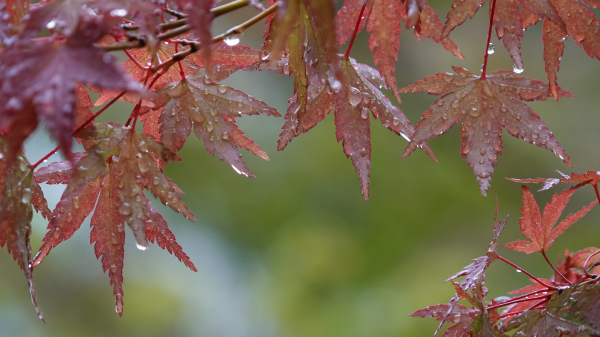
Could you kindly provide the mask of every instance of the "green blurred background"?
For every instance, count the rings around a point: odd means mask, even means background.
[[[0,256],[0,336],[72,336],[337,337],[431,336],[437,324],[434,320],[412,318],[407,315],[425,306],[448,301],[454,288],[444,280],[484,253],[492,237],[495,190],[498,194],[501,217],[511,216],[500,243],[522,238],[519,232],[520,186],[502,177],[556,177],[556,169],[569,173],[570,169],[551,153],[504,134],[504,147],[488,197],[481,197],[475,177],[460,155],[459,127],[430,142],[439,162],[434,163],[420,151],[403,160],[399,159],[407,141],[386,130],[377,120],[372,122],[371,198],[364,202],[353,166],[335,140],[333,115],[294,141],[282,152],[276,152],[276,141],[284,119],[254,116],[240,119],[240,128],[270,154],[270,163],[244,153],[244,158],[258,179],[247,179],[207,153],[199,140],[191,138],[180,153],[184,161],[170,164],[165,172],[187,193],[183,198],[199,221],[191,223],[164,207],[160,208],[177,238],[199,270],[196,274],[155,245],[145,252],[137,250],[131,234],[127,237],[124,277],[124,318],[115,314],[113,292],[89,241],[89,219],[70,240],[60,245],[35,272],[39,301],[48,324],[41,324],[33,310],[23,274],[4,249]],[[575,172],[599,169],[599,65],[568,39],[558,82],[577,98],[530,103],[571,156]],[[461,61],[428,39],[417,43],[409,30],[403,30],[397,67],[398,84],[402,87],[433,73],[451,71],[450,65],[464,66],[477,74],[482,63],[487,29],[487,4],[477,16],[451,34],[467,58]],[[225,82],[269,104],[284,113],[293,90],[292,78],[276,74],[240,72]],[[567,248],[573,251],[599,244],[598,209],[593,211],[556,241],[549,254],[555,258]],[[541,23],[525,32],[523,43],[524,76],[545,80],[542,50]],[[487,279],[491,299],[528,284],[528,278],[501,262],[492,264]],[[540,256],[519,254],[500,248],[500,253],[539,277],[550,277],[551,271]],[[414,124],[435,98],[423,94],[403,95],[402,109]],[[55,146],[41,131],[27,143],[27,153],[32,163]],[[489,70],[511,69],[512,60],[495,36],[496,53],[490,56]],[[373,65],[365,31],[361,32],[351,53],[358,61]],[[251,9],[217,20],[214,32],[219,33],[254,14]],[[594,197],[591,187],[577,191],[566,211],[575,212]],[[132,106],[120,103],[100,120],[125,122]],[[264,27],[257,24],[242,37],[242,43],[258,48]],[[36,252],[47,224],[36,214],[33,225],[32,247]],[[50,205],[58,203],[62,187],[43,186]],[[450,3],[439,1],[431,3],[443,19]],[[545,203],[554,192],[535,193],[540,204]]]

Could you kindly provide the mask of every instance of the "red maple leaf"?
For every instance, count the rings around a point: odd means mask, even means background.
[[[461,156],[465,158],[477,177],[482,195],[486,195],[495,166],[503,149],[501,137],[502,128],[506,128],[511,135],[517,138],[521,138],[527,142],[552,151],[567,164],[572,166],[569,157],[537,114],[521,101],[544,100],[549,96],[547,85],[540,81],[522,77],[516,77],[514,72],[503,70],[490,73],[483,77],[477,76],[463,68],[454,66],[456,74],[446,73],[437,73],[404,88],[399,92],[426,92],[433,95],[443,95],[437,100],[423,114],[402,157],[407,157],[417,147],[446,132],[455,125],[462,122],[461,132],[462,136]],[[570,93],[560,90],[559,95],[572,98]]]
[[[158,90],[158,96],[154,101],[156,110],[149,112],[150,117],[145,119],[144,126],[147,133],[157,136],[167,149],[173,152],[178,152],[183,146],[193,127],[198,139],[202,139],[207,150],[212,156],[216,151],[219,157],[227,163],[237,172],[246,176],[254,177],[245,164],[236,148],[242,147],[265,160],[269,160],[267,154],[263,151],[237,127],[235,120],[243,114],[250,115],[264,114],[278,117],[282,116],[275,110],[263,102],[230,87],[212,82],[221,80],[239,67],[233,67],[222,67],[218,73],[207,73],[205,69],[201,69],[194,75],[177,82],[168,83]]]
[[[57,140],[65,153],[70,156],[72,133],[75,124],[77,83],[86,83],[102,87],[141,93],[142,89],[139,84],[130,80],[114,62],[114,58],[91,44],[102,35],[101,23],[92,21],[80,23],[76,30],[64,43],[56,42],[32,42],[27,45],[15,44],[4,50],[0,57],[0,107],[0,128],[8,129],[8,133],[19,133],[12,143],[13,151],[9,155],[9,160],[20,147],[22,142],[37,126],[38,121],[44,121],[49,132]],[[89,31],[95,32],[90,36]]]
[[[491,0],[495,2],[494,22],[498,38],[503,40],[503,43],[513,59],[515,68],[524,69],[520,53],[520,41],[523,36],[523,31],[541,19],[543,19],[543,34],[545,69],[548,75],[549,89],[552,95],[556,100],[561,96],[559,87],[556,82],[557,78],[556,73],[559,69],[560,59],[563,53],[565,39],[570,35],[578,46],[582,47],[590,57],[600,59],[600,30],[600,21],[589,8],[599,9],[600,5],[593,1],[563,0]],[[442,36],[446,36],[456,27],[463,24],[468,18],[472,18],[479,9],[487,0],[454,0],[448,13]],[[519,6],[525,7],[520,11]],[[490,10],[494,7],[490,5]]]
[[[516,241],[505,244],[503,247],[528,254],[535,252],[547,252],[554,242],[556,238],[594,207],[598,202],[595,200],[581,210],[574,214],[570,214],[560,223],[554,227],[571,196],[577,188],[573,187],[565,190],[559,194],[555,194],[544,209],[543,214],[540,213],[539,207],[528,187],[522,185],[522,196],[523,206],[521,210],[522,217],[519,219],[520,229],[524,236],[530,240],[529,242],[521,240]]]
[[[286,120],[278,142],[278,150],[283,150],[292,139],[314,127],[319,122],[334,108],[336,131],[336,139],[342,142],[344,153],[350,158],[359,176],[363,196],[367,201],[369,193],[369,181],[371,162],[370,126],[369,110],[375,119],[379,118],[385,127],[409,140],[413,133],[413,126],[401,110],[390,102],[389,98],[382,93],[379,88],[388,88],[385,82],[376,70],[364,64],[359,64],[352,58],[341,58],[341,68],[346,82],[353,84],[348,86],[343,85],[337,88],[333,89],[316,75],[308,79],[307,94],[305,101],[300,100],[297,92],[289,99],[290,105],[285,116]],[[418,147],[423,147],[428,154],[435,160],[432,153],[427,144],[423,143]]]
[[[0,159],[0,247],[6,246],[8,251],[18,263],[19,267],[23,270],[27,280],[32,300],[39,317],[43,319],[41,312],[38,306],[31,265],[31,247],[30,243],[31,227],[31,222],[33,214],[33,208],[45,218],[50,220],[51,214],[41,189],[33,178],[32,170],[27,158],[20,151],[11,163]],[[10,148],[8,139],[0,136],[0,153],[6,155]]]
[[[396,62],[399,48],[399,40],[401,33],[401,18],[408,28],[414,29],[414,34],[418,39],[423,36],[441,44],[455,55],[464,60],[464,57],[454,42],[447,37],[441,38],[442,24],[435,11],[428,4],[426,0],[345,0],[343,5],[337,13],[335,19],[337,44],[342,45],[352,37],[363,6],[365,6],[359,25],[359,32],[366,24],[369,35],[369,49],[373,54],[374,62],[379,65],[379,71],[388,86],[393,92],[397,100],[401,101],[395,77]]]
[[[455,304],[451,309],[449,304],[439,304],[437,305],[429,306],[423,309],[418,310],[410,314],[411,317],[418,317],[422,318],[429,317],[434,317],[439,321],[443,320],[447,313],[450,312],[445,319],[445,323],[459,323],[447,328],[442,337],[471,337],[471,331],[470,327],[476,317],[480,314],[480,310],[475,308],[469,308],[460,304]]]
[[[76,169],[71,167],[69,162],[54,163],[36,172],[36,178],[39,182],[58,183],[69,183],[54,211],[41,247],[32,264],[34,267],[40,263],[51,249],[71,237],[95,206],[95,211],[91,221],[91,242],[95,244],[95,251],[97,258],[101,258],[103,270],[109,272],[109,278],[116,298],[117,312],[122,316],[123,249],[125,237],[124,228],[126,224],[132,229],[139,249],[145,250],[148,246],[148,241],[157,241],[159,246],[171,252],[191,269],[196,271],[194,266],[178,244],[162,218],[153,208],[142,190],[147,189],[164,204],[193,221],[196,220],[178,195],[182,192],[170,179],[166,177],[158,163],[178,159],[175,155],[151,137],[115,123],[93,125],[83,130],[78,134],[87,150],[77,163]]]

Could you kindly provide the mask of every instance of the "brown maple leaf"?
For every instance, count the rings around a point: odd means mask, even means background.
[[[367,201],[371,161],[370,127],[369,110],[375,119],[379,118],[385,127],[409,140],[413,133],[413,126],[401,110],[390,102],[389,98],[382,93],[379,88],[389,88],[376,70],[364,64],[359,64],[352,58],[341,58],[341,68],[346,82],[352,85],[338,87],[333,89],[316,75],[308,79],[307,93],[306,100],[301,100],[296,92],[289,100],[291,104],[286,113],[286,121],[278,141],[278,150],[283,150],[293,138],[309,130],[319,122],[334,108],[336,131],[336,139],[342,142],[344,153],[350,158],[359,176],[363,196]],[[420,146],[435,160],[431,151],[425,143]]]
[[[571,162],[567,154],[538,115],[522,101],[545,100],[549,96],[548,85],[540,81],[517,76],[511,71],[501,70],[488,74],[484,77],[477,76],[463,68],[454,66],[456,74],[444,73],[429,76],[400,90],[404,93],[413,92],[426,92],[433,95],[443,95],[437,100],[423,114],[402,157],[407,157],[418,146],[444,133],[457,124],[462,122],[461,132],[462,136],[461,156],[465,158],[475,174],[479,182],[481,194],[486,195],[494,169],[503,148],[501,138],[502,128],[506,128],[511,135],[542,148],[549,149],[571,167]],[[570,93],[560,90],[560,96],[573,97]]]
[[[414,29],[414,34],[418,39],[423,36],[441,44],[455,55],[464,60],[464,57],[454,42],[447,37],[441,39],[442,25],[435,11],[428,4],[426,0],[345,0],[343,5],[337,13],[335,19],[337,43],[342,46],[353,36],[355,27],[363,6],[366,6],[360,21],[358,31],[362,30],[366,24],[369,35],[369,48],[373,55],[374,61],[378,66],[380,74],[385,80],[387,85],[393,92],[397,100],[401,101],[395,77],[396,62],[399,48],[399,38],[401,34],[401,18],[408,28]]]
[[[519,221],[521,231],[531,242],[520,240],[505,244],[503,247],[528,254],[535,252],[547,252],[554,242],[556,238],[594,207],[598,202],[595,200],[581,210],[574,214],[570,214],[560,223],[555,228],[554,226],[576,188],[572,187],[563,191],[559,194],[555,194],[544,209],[543,214],[540,214],[539,207],[528,187],[522,185],[522,196],[523,206],[521,210],[522,216]]]
[[[178,152],[183,146],[193,127],[198,139],[202,139],[208,152],[212,155],[216,152],[220,159],[224,161],[240,174],[247,176],[254,177],[245,164],[236,148],[242,147],[263,159],[269,160],[267,154],[263,151],[237,127],[235,119],[243,114],[248,115],[264,114],[278,117],[282,116],[276,111],[263,102],[230,87],[212,82],[215,80],[220,80],[228,75],[228,68],[232,72],[240,67],[222,67],[219,73],[208,74],[205,69],[201,69],[192,76],[188,76],[180,81],[167,84],[158,90],[158,97],[154,100],[155,110],[150,112],[150,119],[145,120],[144,127],[148,126],[148,133],[154,134],[157,130],[161,141],[169,151]]]
[[[103,271],[109,271],[109,277],[116,297],[117,313],[122,316],[122,300],[124,228],[126,224],[132,229],[139,249],[143,250],[147,249],[149,240],[168,250],[194,271],[194,266],[176,242],[163,219],[156,212],[147,199],[143,190],[148,190],[165,205],[195,222],[194,217],[180,198],[181,190],[163,173],[159,163],[178,159],[175,155],[150,136],[115,123],[95,125],[82,130],[78,135],[87,151],[76,164],[76,168],[72,168],[68,162],[54,163],[38,171],[36,177],[40,182],[57,183],[68,183],[67,187],[54,211],[41,247],[33,262],[34,267],[42,261],[51,249],[67,239],[78,229],[85,218],[95,209],[91,222],[92,227],[91,242],[95,244],[96,256],[102,260]]]

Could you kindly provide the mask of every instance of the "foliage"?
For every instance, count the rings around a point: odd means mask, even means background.
[[[214,0],[132,0],[126,1],[50,0],[32,4],[26,0],[10,0],[0,5],[0,149],[1,158],[0,239],[25,273],[35,307],[40,317],[32,272],[58,244],[69,239],[91,213],[91,242],[113,287],[118,315],[122,315],[125,224],[132,230],[138,249],[145,250],[152,241],[170,252],[193,271],[197,270],[143,190],[191,221],[196,219],[180,197],[183,192],[163,171],[183,147],[192,130],[211,155],[215,154],[239,174],[254,178],[238,149],[243,148],[268,161],[268,155],[239,129],[235,119],[243,115],[282,116],[266,103],[219,82],[237,71],[272,71],[294,77],[294,90],[278,142],[281,151],[296,137],[308,131],[334,110],[336,138],[358,173],[363,198],[368,200],[372,149],[370,136],[371,116],[408,142],[403,158],[421,148],[435,161],[427,142],[461,123],[461,153],[477,177],[482,195],[486,195],[502,149],[501,129],[536,146],[550,150],[570,166],[570,157],[541,119],[524,101],[574,96],[557,85],[557,75],[566,37],[570,36],[590,57],[600,58],[599,21],[589,8],[599,9],[597,1],[490,0],[488,43],[480,76],[460,67],[453,67],[455,74],[441,72],[399,89],[395,77],[402,22],[417,37],[428,37],[459,58],[465,58],[449,34],[477,12],[485,0],[454,0],[444,25],[425,0],[345,0],[336,12],[335,1],[313,0],[272,0],[264,4],[257,0],[237,0],[221,4]],[[495,218],[494,237],[486,254],[449,278],[457,291],[448,304],[441,304],[416,311],[413,316],[434,317],[443,323],[457,323],[444,331],[444,336],[505,336],[507,332],[525,336],[600,335],[597,247],[566,254],[563,262],[554,266],[545,254],[556,239],[596,205],[596,200],[555,226],[572,194],[580,187],[591,183],[598,198],[598,171],[581,174],[562,175],[562,179],[512,179],[523,183],[542,183],[545,190],[560,182],[578,184],[554,196],[542,212],[529,189],[523,186],[521,230],[526,239],[508,243],[502,247],[526,253],[540,252],[556,274],[548,280],[535,277],[498,254],[498,239],[507,222]],[[485,271],[498,259],[529,275],[534,283],[513,293],[522,294],[503,301],[486,302]],[[542,19],[543,23],[544,62],[549,83],[518,76],[524,70],[520,49],[524,31]],[[388,89],[399,104],[401,93],[418,92],[440,95],[414,127],[401,109],[386,95]],[[41,121],[60,146],[31,165],[21,147]],[[212,19],[246,6],[252,6],[258,14],[222,34],[211,36]],[[486,71],[493,27],[513,60],[513,70]],[[350,57],[355,35],[366,26],[375,69]],[[94,123],[94,119],[119,99],[134,105],[127,122]],[[29,238],[33,208],[50,222],[37,256],[33,257]],[[264,18],[267,26],[260,51],[238,44],[241,33]],[[39,183],[66,185],[65,192],[52,212],[48,207]],[[52,154],[61,150],[66,160],[39,167]],[[119,65],[109,52],[120,52],[128,59]],[[83,145],[85,152],[71,152],[74,138]],[[88,90],[99,93],[100,98],[92,104]],[[338,47],[349,42],[345,54],[338,54]],[[472,307],[457,304],[459,300],[468,301]],[[135,129],[139,118],[144,127]],[[457,284],[452,280],[465,277]]]

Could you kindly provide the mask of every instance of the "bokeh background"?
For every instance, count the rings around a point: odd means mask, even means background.
[[[481,197],[474,175],[461,157],[459,127],[430,142],[439,162],[434,164],[421,150],[404,160],[399,159],[407,142],[373,121],[371,130],[373,151],[370,201],[363,201],[354,169],[335,140],[333,116],[329,116],[314,129],[294,140],[283,152],[276,152],[276,142],[283,119],[254,116],[241,118],[240,128],[267,151],[272,161],[266,162],[245,153],[244,158],[257,179],[247,179],[207,153],[199,140],[190,139],[180,154],[184,161],[170,164],[165,171],[187,193],[183,198],[199,220],[192,224],[165,207],[160,208],[177,238],[199,270],[196,274],[155,245],[143,252],[136,249],[132,235],[127,236],[124,278],[124,318],[115,314],[113,292],[89,241],[89,219],[70,240],[60,245],[35,271],[39,301],[48,324],[41,324],[33,310],[23,274],[4,249],[0,256],[0,336],[85,336],[322,337],[355,337],[430,336],[438,324],[432,319],[410,318],[410,313],[425,306],[448,301],[454,290],[445,279],[484,253],[491,238],[497,190],[501,218],[511,215],[500,243],[519,239],[520,184],[505,181],[503,177],[556,177],[555,169],[568,173],[572,170],[551,153],[504,134],[504,147],[488,197]],[[559,83],[577,98],[530,103],[571,156],[575,172],[600,169],[599,144],[600,62],[591,59],[569,39],[559,74]],[[397,72],[398,85],[402,87],[433,73],[451,71],[450,65],[463,66],[478,74],[486,47],[487,4],[476,17],[454,31],[452,37],[467,58],[462,61],[429,40],[416,41],[409,30],[402,33]],[[284,113],[293,90],[292,78],[277,74],[239,72],[225,82],[256,97]],[[599,212],[597,208],[558,239],[549,254],[555,259],[567,248],[572,251],[600,244]],[[524,76],[545,80],[542,50],[541,23],[526,31],[522,49],[525,66]],[[490,267],[487,280],[491,298],[528,284],[527,277],[499,261]],[[541,256],[519,254],[500,248],[500,253],[539,277],[549,277],[552,272]],[[424,94],[403,95],[402,109],[414,124],[435,98]],[[55,146],[45,133],[39,132],[26,143],[28,157],[34,162]],[[510,69],[512,62],[500,42],[493,37],[496,53],[490,56],[489,70]],[[373,65],[365,31],[361,32],[351,53],[358,61]],[[217,20],[214,32],[219,33],[253,15],[250,9]],[[132,106],[120,102],[99,120],[125,122]],[[576,211],[594,197],[591,187],[577,191],[566,211]],[[32,246],[36,252],[48,224],[36,215],[33,222]],[[258,49],[264,27],[260,23],[242,36],[242,42]],[[63,190],[59,186],[43,186],[50,205],[57,203]],[[451,3],[432,0],[432,6],[443,19]],[[556,189],[535,194],[540,204],[547,202]]]

